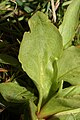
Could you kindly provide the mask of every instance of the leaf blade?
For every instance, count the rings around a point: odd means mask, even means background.
[[[0,92],[3,97],[7,102],[16,103],[21,103],[28,102],[26,101],[30,99],[35,100],[35,98],[33,94],[31,92],[27,91],[27,89],[18,85],[19,84],[8,82],[10,83],[1,83],[0,86]]]
[[[72,86],[61,90],[60,92],[55,95],[57,96],[53,96],[42,108],[39,115],[38,116],[39,118],[43,118],[47,117],[51,115],[53,115],[53,117],[57,116],[58,115],[62,115],[60,114],[64,115],[72,113],[76,114],[74,113],[79,113],[80,111],[80,86]]]
[[[63,49],[62,38],[57,28],[51,24],[46,15],[40,12],[38,12],[29,20],[29,24],[31,32],[32,33],[27,33],[27,32],[24,34],[22,42],[20,47],[19,56],[19,60],[22,64],[22,66],[24,70],[29,75],[36,85],[39,91],[40,98],[39,101],[39,109],[40,111],[41,102],[42,104],[42,99],[46,99],[49,93],[50,88],[52,83],[53,74],[54,70],[52,64],[52,62],[54,62],[56,58],[59,58],[61,54]],[[26,49],[26,53],[25,51]]]
[[[80,0],[75,1],[77,0],[73,0],[69,6],[68,7],[66,12],[64,16],[63,23],[60,25],[59,30],[62,36],[63,40],[63,44],[64,48],[65,48],[70,45],[73,38],[75,34],[76,28],[78,27],[79,21],[79,14],[80,4]]]
[[[49,120],[59,120],[57,119],[62,120],[75,120],[73,119],[79,120],[80,118],[80,108],[73,110],[71,110],[59,113],[51,117]]]
[[[15,58],[6,54],[0,54],[0,63],[7,64],[17,67],[20,67],[20,65],[19,61]]]
[[[61,81],[61,80],[66,81],[73,85],[77,85],[80,84],[80,80],[79,82],[80,76],[80,49],[76,47],[72,46],[72,47],[67,48],[69,49],[64,50],[63,55],[59,60],[58,63],[58,80]]]

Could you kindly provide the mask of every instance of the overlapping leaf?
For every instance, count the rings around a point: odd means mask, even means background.
[[[74,46],[69,48],[65,50],[64,51],[62,57],[59,59],[58,64],[58,80],[61,81],[61,80],[66,81],[72,84],[72,85],[76,85],[80,84],[80,48],[74,47]]]
[[[31,116],[31,120],[37,120],[38,119],[37,116],[37,112],[36,114],[37,110],[37,106],[31,101],[29,101],[30,111]]]
[[[62,112],[57,114],[53,116],[49,119],[47,120],[80,120],[80,108],[77,108],[79,109],[68,111]]]
[[[73,86],[68,88],[62,89],[58,94],[57,92],[56,96],[51,98],[48,102],[49,103],[47,103],[42,107],[41,111],[38,116],[39,118],[43,118],[47,117],[51,115],[53,115],[53,117],[49,120],[56,120],[60,118],[62,115],[62,118],[59,120],[63,120],[65,119],[61,119],[63,118],[67,119],[67,116],[65,115],[69,115],[69,116],[73,115],[77,114],[75,115],[79,114],[80,117],[80,86]],[[56,119],[51,119],[54,118]]]
[[[19,61],[15,58],[11,56],[4,54],[0,54],[0,63],[7,64],[17,67],[20,67],[20,65]]]
[[[69,46],[69,45],[73,38],[75,34],[76,29],[79,23],[79,17],[80,13],[79,15],[80,9],[80,0],[72,0],[72,1],[67,10],[64,16],[63,22],[60,27],[59,30],[61,34],[63,39],[63,43],[64,47]]]
[[[52,84],[54,69],[52,65],[56,58],[59,58],[62,52],[63,45],[62,44],[62,39],[60,33],[59,33],[57,28],[53,25],[52,24],[48,19],[46,15],[40,12],[37,12],[37,13],[33,15],[31,19],[30,18],[29,23],[30,31],[32,32],[28,33],[26,32],[23,37],[23,39],[20,48],[19,55],[19,59],[22,64],[22,66],[24,70],[32,79],[36,85],[38,89],[40,94],[39,104],[39,108],[40,110],[41,103],[43,98],[46,99],[49,93],[50,88]],[[55,88],[55,85],[54,86]]]
[[[19,84],[13,83],[9,82],[11,83],[1,83],[0,86],[0,93],[7,102],[19,103],[26,102],[29,100],[35,100],[35,98],[33,94],[25,88],[18,85]]]

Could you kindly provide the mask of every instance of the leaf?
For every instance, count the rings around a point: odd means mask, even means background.
[[[34,10],[30,8],[28,3],[27,5],[26,2],[20,0],[16,0],[17,4],[24,9],[27,13],[30,13]]]
[[[72,0],[67,1],[63,2],[62,6],[66,6],[70,4],[71,4]]]
[[[30,31],[32,32],[28,33],[30,32],[24,34],[22,42],[20,47],[19,56],[19,60],[22,64],[23,69],[29,76],[34,82],[37,87],[38,91],[39,89],[39,94],[40,98],[39,99],[38,110],[39,112],[40,108],[43,98],[45,101],[49,93],[51,86],[53,82],[54,70],[53,65],[54,61],[60,57],[62,52],[63,47],[62,43],[62,39],[60,34],[58,30],[48,19],[46,15],[40,12],[36,12],[29,21]],[[52,92],[54,92],[53,90]],[[55,88],[55,85],[54,86]]]
[[[80,5],[80,0],[73,0],[67,9],[67,10],[64,16],[63,22],[60,27],[59,30],[61,34],[62,35],[64,48],[66,48],[67,45],[68,47],[73,38],[75,34],[76,29],[79,23],[79,19]]]
[[[37,113],[37,106],[31,101],[29,101],[30,108],[31,120],[37,120],[38,119],[37,116],[36,111]]]
[[[7,64],[17,67],[20,67],[20,65],[19,61],[15,58],[6,54],[0,54],[0,63]]]
[[[0,92],[4,99],[8,102],[15,103],[19,103],[26,102],[31,99],[31,100],[35,100],[35,98],[33,94],[25,88],[18,85],[19,84],[8,82],[10,83],[1,83],[0,86]]]
[[[74,47],[73,46],[65,50],[64,51],[62,56],[58,61],[58,80],[60,81],[64,80],[62,81],[66,81],[73,85],[77,85],[80,84],[80,48]]]
[[[54,114],[50,119],[47,120],[80,120],[80,109],[77,109],[73,111],[68,111],[67,113],[67,111],[59,113],[58,112],[55,116]],[[72,114],[72,112],[73,112],[73,113]]]
[[[79,86],[74,86],[63,89],[48,101],[42,108],[39,114],[38,113],[38,118],[45,118],[51,115],[53,115],[52,119],[53,118],[57,117],[59,119],[58,117],[62,115],[63,116],[68,114],[72,115],[70,114],[76,114],[80,113],[80,86],[78,85]],[[50,120],[52,120],[51,118]],[[54,120],[56,120],[55,118]],[[61,120],[63,120],[62,118]]]

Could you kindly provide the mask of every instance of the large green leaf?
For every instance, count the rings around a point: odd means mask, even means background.
[[[80,48],[74,47],[73,46],[65,50],[64,51],[62,57],[59,59],[58,64],[58,80],[61,81],[61,80],[66,81],[72,84],[72,85],[76,85],[80,84]]]
[[[67,88],[63,89],[56,94],[56,96],[52,97],[42,108],[40,113],[38,114],[38,118],[45,118],[51,115],[53,115],[53,118],[57,117],[59,119],[58,117],[62,115],[63,117],[65,114],[65,117],[68,113],[69,115],[73,114],[77,114],[80,113],[80,86],[78,85],[79,86],[74,86]],[[63,120],[62,118],[61,120]]]
[[[79,18],[80,6],[80,0],[73,0],[71,4],[69,6],[64,16],[63,22],[60,27],[59,30],[61,34],[63,39],[63,43],[64,47],[68,46],[72,40],[75,34],[75,31],[77,27],[79,22]]]
[[[33,15],[31,19],[29,21],[30,32],[26,32],[23,37],[23,39],[20,48],[19,55],[19,59],[22,64],[22,66],[24,70],[34,82],[37,87],[39,91],[40,97],[39,102],[38,109],[39,111],[42,101],[42,99],[46,99],[49,93],[51,86],[53,82],[53,76],[54,71],[53,64],[56,59],[59,58],[62,52],[63,47],[62,42],[62,38],[58,30],[48,19],[46,15],[40,12],[37,12],[37,13]],[[54,87],[56,86],[53,83]],[[54,92],[53,90],[52,92]]]
[[[35,100],[35,99],[34,95],[25,88],[18,85],[19,84],[8,82],[10,83],[1,83],[0,86],[0,93],[6,101],[12,103],[10,102],[15,103],[19,103],[26,102],[31,99],[31,100]]]

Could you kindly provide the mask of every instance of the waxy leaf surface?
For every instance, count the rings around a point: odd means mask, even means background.
[[[49,93],[52,83],[53,83],[54,69],[52,65],[56,58],[59,58],[62,52],[63,47],[62,42],[62,38],[57,28],[51,23],[46,15],[41,12],[37,12],[37,13],[33,15],[29,21],[30,32],[28,32],[24,33],[23,39],[20,48],[19,55],[19,59],[22,64],[22,66],[24,70],[34,82],[37,87],[37,88],[39,91],[40,98],[39,99],[39,104],[38,109],[39,111],[42,101],[42,99],[46,99]],[[55,88],[55,85],[54,86]]]
[[[72,0],[72,1],[68,8],[67,9],[67,10],[64,16],[63,22],[60,26],[59,30],[61,34],[63,39],[63,43],[64,47],[68,47],[73,38],[75,34],[76,29],[78,26],[79,22],[80,8],[80,0]]]

